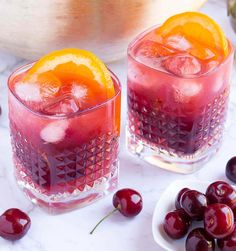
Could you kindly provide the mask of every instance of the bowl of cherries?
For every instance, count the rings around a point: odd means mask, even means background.
[[[236,188],[224,181],[216,181],[212,183],[196,181],[176,181],[170,185],[162,195],[157,204],[154,212],[152,225],[153,235],[156,242],[160,246],[165,250],[172,251],[212,251],[216,250],[225,251],[236,251]]]

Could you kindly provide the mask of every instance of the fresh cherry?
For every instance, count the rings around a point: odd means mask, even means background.
[[[109,213],[99,221],[90,233],[90,234],[94,234],[93,233],[100,223],[101,223],[115,212],[118,211],[123,215],[127,217],[133,217],[137,215],[141,212],[143,205],[142,197],[138,191],[128,188],[123,189],[119,190],[114,194],[113,199],[113,205],[115,208]]]
[[[183,193],[183,194],[180,199],[180,204],[181,206],[190,218],[198,220],[202,220],[205,208],[207,205],[207,199],[205,195],[195,190],[190,190]]]
[[[0,217],[0,236],[5,239],[11,240],[13,241],[21,239],[28,231],[30,227],[31,223],[31,221],[28,215],[20,210],[16,208],[11,208],[13,209],[9,209],[3,213]]]
[[[120,211],[120,213],[127,217],[132,217],[137,215],[141,212],[143,204],[141,194],[136,191],[132,189],[126,188],[124,189],[122,189],[116,192],[113,197],[113,206]]]
[[[191,190],[188,188],[184,188],[180,190],[177,196],[175,201],[175,205],[176,209],[181,209],[180,200],[182,196],[185,192]]]
[[[226,182],[222,181],[217,181],[209,185],[206,191],[206,195],[209,203],[212,204],[217,203],[221,203],[226,204],[230,206],[230,204],[233,204],[234,200],[236,203],[236,192],[232,186]]]
[[[194,229],[188,234],[185,245],[186,251],[214,251],[215,249],[215,240],[206,232],[204,228],[198,228]]]
[[[234,157],[232,157],[228,162],[226,166],[226,174],[227,178],[235,183],[236,183],[236,156]]]
[[[188,231],[189,227],[191,223],[189,218],[186,214],[183,209],[179,209],[168,213],[165,217],[164,224],[163,226],[165,231],[169,237],[170,237],[173,239],[178,239],[183,237]]]
[[[217,203],[215,204],[210,205],[205,209],[204,218],[204,225],[205,229],[208,233],[210,235],[214,238],[220,239],[226,237],[232,233],[234,229],[234,217],[232,209],[228,206],[224,204]]]
[[[235,224],[234,230],[232,234],[223,239],[221,239],[217,240],[218,248],[219,246],[220,251],[235,251],[236,249],[236,226]]]
[[[223,181],[216,181],[208,186],[206,193],[207,198],[209,203],[211,204],[218,203],[226,204],[227,205],[236,213],[236,192],[233,187],[229,184]]]

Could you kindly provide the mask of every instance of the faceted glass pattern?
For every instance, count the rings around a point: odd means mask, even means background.
[[[176,107],[165,107],[165,104],[160,103],[158,109],[154,107],[141,95],[137,94],[133,91],[129,90],[128,99],[128,111],[129,123],[128,127],[131,134],[134,134],[136,138],[144,141],[148,144],[154,144],[154,146],[164,150],[170,150],[172,154],[174,154],[180,157],[187,157],[196,153],[200,149],[205,146],[209,147],[217,143],[222,135],[223,125],[225,119],[228,99],[228,91],[226,90],[217,97],[215,98],[213,102],[198,108],[199,117],[195,118],[191,111],[181,110]]]

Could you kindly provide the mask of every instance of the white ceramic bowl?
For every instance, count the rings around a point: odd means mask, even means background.
[[[178,193],[182,188],[187,187],[191,189],[197,190],[204,193],[211,182],[193,181],[184,180],[180,181],[176,181],[169,186],[164,192],[157,203],[154,211],[152,223],[152,230],[154,239],[157,244],[165,250],[170,251],[185,251],[185,241],[186,237],[179,240],[174,240],[168,237],[163,228],[163,221],[167,213],[175,209],[175,199]],[[195,221],[192,225],[190,230],[197,227],[203,226],[202,222],[195,223]]]

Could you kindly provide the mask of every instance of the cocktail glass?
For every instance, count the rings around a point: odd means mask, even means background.
[[[151,164],[172,171],[182,173],[191,173],[197,170],[212,156],[216,153],[220,146],[222,139],[227,111],[229,93],[230,89],[230,78],[233,61],[233,47],[229,41],[229,54],[219,65],[215,60],[202,61],[186,53],[180,54],[173,52],[172,56],[155,56],[165,50],[171,50],[171,49],[155,41],[155,30],[159,27],[153,27],[140,35],[129,45],[128,52],[128,114],[127,137],[127,145],[130,152],[140,157]],[[180,46],[186,46],[186,41],[180,37],[176,37]],[[211,53],[206,47],[204,53]],[[182,67],[186,62],[186,68]],[[180,64],[182,68],[177,68]],[[202,74],[200,69],[203,69]]]
[[[36,112],[27,106],[16,94],[14,87],[16,82],[20,81],[33,64],[29,64],[18,69],[10,76],[8,81],[9,93],[9,115],[14,164],[15,164],[15,174],[17,182],[29,198],[35,203],[44,208],[49,212],[53,214],[63,212],[87,205],[102,197],[116,188],[118,179],[118,156],[120,128],[120,111],[121,87],[118,79],[111,71],[110,74],[114,83],[115,93],[114,97],[102,103],[90,108],[81,111],[71,108],[72,112],[66,115],[58,115]],[[59,101],[63,109],[69,105],[74,106],[73,100],[67,99]],[[55,103],[44,107],[45,111],[59,104]]]

